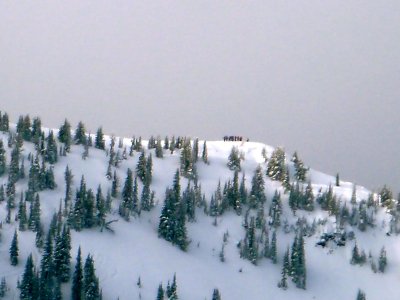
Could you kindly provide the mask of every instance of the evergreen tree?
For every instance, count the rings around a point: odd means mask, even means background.
[[[157,139],[156,145],[155,154],[157,158],[163,158],[163,150],[161,142],[161,138],[159,136]]]
[[[193,160],[192,158],[193,163],[196,163],[198,161],[199,151],[199,142],[198,138],[196,138],[193,143],[192,154]]]
[[[246,233],[245,238],[243,241],[243,247],[241,253],[241,257],[243,257],[247,259],[252,263],[255,265],[257,264],[258,256],[258,248],[256,236],[255,221],[254,217],[251,217],[249,225],[246,229]]]
[[[1,119],[0,117],[1,120],[0,125],[0,131],[6,132],[9,131],[9,117],[7,113],[4,113],[2,117],[0,115]]]
[[[53,132],[51,129],[47,138],[47,146],[45,150],[45,160],[51,164],[55,164],[57,162],[58,158],[58,150],[56,142],[54,136]]]
[[[68,227],[64,225],[62,232],[57,236],[56,241],[54,253],[54,275],[57,279],[57,281],[64,282],[68,282],[70,277],[70,261],[71,257],[70,253],[71,247],[71,242],[70,231]]]
[[[391,190],[385,185],[379,192],[380,200],[381,205],[390,209],[393,208],[394,204],[393,199],[393,194]]]
[[[41,262],[40,275],[40,299],[51,299],[53,295],[52,293],[54,285],[53,275],[54,275],[53,251],[53,240],[52,235],[50,229],[47,235],[43,253]]]
[[[82,299],[89,300],[99,300],[100,298],[100,294],[99,281],[95,273],[94,261],[92,257],[93,256],[88,255],[85,262],[84,267],[84,273],[83,288],[84,298]]]
[[[288,247],[285,253],[283,263],[281,275],[282,275],[280,282],[278,283],[278,287],[279,287],[285,290],[288,288],[287,282],[287,278],[290,273],[290,258],[289,249]]]
[[[285,177],[286,168],[285,165],[285,153],[283,149],[281,148],[276,148],[273,152],[270,159],[269,159],[267,167],[267,175],[273,180],[282,181]]]
[[[6,278],[4,277],[2,277],[0,285],[0,298],[1,298],[5,297],[6,293],[8,290],[7,284],[6,282]]]
[[[34,300],[38,299],[39,293],[38,279],[37,277],[35,268],[32,257],[32,254],[30,254],[27,260],[25,265],[25,269],[22,278],[22,280],[19,286],[20,292],[20,299],[23,300]]]
[[[41,125],[41,120],[39,117],[35,117],[33,120],[32,127],[31,136],[32,134],[32,141],[36,144],[34,145],[38,146],[40,141],[42,132]]]
[[[103,226],[103,224],[105,224],[106,213],[107,211],[106,203],[104,197],[102,193],[101,185],[99,184],[97,189],[96,198],[96,203],[97,215],[96,217],[97,221],[97,225]]]
[[[6,170],[7,170],[6,155],[6,151],[5,151],[3,142],[0,138],[0,177],[5,174]]]
[[[359,289],[358,291],[356,300],[366,300],[366,296],[364,292]]]
[[[298,157],[297,152],[296,152],[293,154],[292,161],[294,163],[295,173],[295,177],[297,181],[305,182],[308,169],[308,168],[305,167],[302,161]]]
[[[291,262],[290,264],[291,268],[291,275],[293,282],[297,285],[295,286],[302,289],[306,289],[306,272],[305,257],[304,242],[303,233],[301,232],[296,235],[292,247]]]
[[[156,300],[164,300],[164,290],[161,283],[160,282],[157,292],[157,296]]]
[[[310,181],[309,181],[306,187],[305,192],[303,199],[304,199],[303,202],[302,208],[308,211],[313,211],[314,209],[314,196],[312,186]]]
[[[217,288],[213,290],[212,300],[221,300],[221,296],[219,291]]]
[[[18,263],[19,250],[18,245],[18,235],[16,229],[12,240],[12,242],[9,250],[10,256],[10,262],[12,266],[16,266]]]
[[[174,180],[172,189],[167,188],[166,193],[164,204],[160,217],[160,221],[158,231],[158,235],[168,241],[178,246],[181,250],[186,251],[188,243],[185,222],[185,217],[186,215],[184,205],[182,205],[180,190],[180,181],[179,170],[177,170],[174,177]]]
[[[20,156],[20,148],[16,144],[11,153],[11,159],[8,170],[9,174],[8,179],[8,181],[10,184],[11,185],[17,182],[20,176],[19,164]]]
[[[105,143],[104,136],[103,132],[102,127],[99,127],[96,134],[95,139],[95,148],[103,150],[105,149]]]
[[[139,157],[138,162],[136,168],[136,173],[138,178],[143,182],[145,181],[146,177],[146,170],[147,160],[144,151],[142,151]]]
[[[153,165],[152,158],[152,154],[150,153],[147,159],[146,164],[146,171],[144,183],[145,185],[146,183],[150,185],[152,181]]]
[[[277,238],[276,231],[274,231],[272,235],[270,250],[269,257],[274,264],[278,263],[277,262]]]
[[[354,184],[353,186],[351,198],[350,203],[353,205],[357,204],[356,203],[356,185]]]
[[[111,190],[111,196],[115,198],[118,196],[119,180],[119,178],[118,178],[115,170],[114,169],[113,178]]]
[[[95,197],[92,190],[90,189],[89,189],[83,199],[83,225],[85,228],[89,228],[93,227],[96,223],[95,214]]]
[[[83,280],[84,280],[83,276],[82,263],[81,254],[81,250],[79,246],[77,257],[76,260],[75,269],[72,280],[72,288],[71,299],[74,300],[85,300],[83,291],[84,292],[83,288],[84,284]]]
[[[128,220],[129,218],[130,211],[132,210],[133,200],[133,177],[131,169],[128,168],[127,173],[127,177],[126,177],[122,192],[122,200],[120,212],[119,211],[120,215]]]
[[[165,136],[164,142],[164,146],[163,149],[168,150],[169,148],[169,140],[168,136]]]
[[[168,300],[178,300],[177,289],[176,274],[174,274],[173,281],[171,285],[168,284],[166,293],[168,298]]]
[[[5,201],[5,192],[4,187],[1,183],[0,188],[0,203]]]
[[[23,195],[21,192],[21,198],[19,204],[18,214],[19,228],[20,231],[25,231],[27,227],[28,223],[26,208],[26,204],[24,198],[23,200]]]
[[[72,195],[72,191],[71,186],[73,182],[73,176],[71,170],[70,170],[68,165],[67,165],[64,173],[65,185],[66,186],[65,191],[65,207],[67,207],[68,203],[71,199]]]
[[[41,224],[41,218],[40,201],[39,194],[35,194],[37,195],[34,198],[33,203],[31,203],[30,209],[30,213],[28,223],[29,230],[30,229],[35,232],[38,232],[39,229]]]
[[[261,167],[262,166],[258,165],[255,171],[254,175],[252,179],[252,185],[249,200],[249,205],[252,209],[257,207],[259,203],[265,203],[266,201],[265,190],[264,185],[264,181],[262,172]]]
[[[209,164],[208,158],[208,154],[206,142],[205,140],[203,144],[202,158],[203,162],[207,164]]]
[[[383,247],[380,252],[379,261],[379,266],[378,268],[379,272],[384,273],[387,265],[387,260],[386,251],[384,247]]]
[[[281,223],[280,218],[282,211],[282,206],[281,202],[280,195],[276,190],[275,193],[272,199],[272,203],[269,212],[269,216],[271,217],[270,224],[271,225],[274,227],[279,227]]]
[[[67,119],[66,118],[63,124],[59,129],[58,136],[59,141],[65,144],[65,151],[68,152],[70,151],[70,146],[72,142],[71,130],[71,126]]]
[[[141,195],[141,210],[148,211],[152,210],[151,209],[154,205],[153,201],[154,197],[154,193],[152,193],[150,189],[150,185],[148,181],[146,180],[143,187]],[[133,200],[132,198],[132,202],[133,204]]]
[[[138,184],[137,177],[136,175],[134,180],[133,187],[133,192],[132,197],[133,195],[132,202],[132,208],[131,206],[132,211],[138,214],[140,213],[139,199],[138,196]]]
[[[191,146],[191,142],[189,138],[186,138],[183,143],[183,145],[180,156],[180,169],[182,176],[186,177],[187,178],[194,178],[194,164],[192,150]]]
[[[230,170],[234,170],[241,171],[240,160],[241,160],[240,157],[239,151],[237,147],[232,147],[230,154],[228,158],[228,162],[227,165]]]
[[[339,172],[338,174],[337,172],[335,180],[335,184],[337,187],[340,186]]]

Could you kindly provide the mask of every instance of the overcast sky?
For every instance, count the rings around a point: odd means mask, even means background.
[[[375,189],[386,183],[396,191],[400,190],[400,2],[360,0],[332,1],[301,0],[297,1],[221,1],[77,1],[0,1],[0,109],[9,113],[14,123],[20,113],[41,116],[44,125],[58,128],[66,116],[75,125],[81,119],[93,133],[101,124],[107,133],[123,136],[142,135],[145,139],[152,135],[191,135],[210,140],[219,139],[226,134],[240,135],[275,146],[283,146],[290,153],[296,150],[305,163],[328,174],[340,173],[341,178]]]

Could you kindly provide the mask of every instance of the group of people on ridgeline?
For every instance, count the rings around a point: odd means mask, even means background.
[[[228,141],[247,141],[248,143],[249,139],[247,137],[247,140],[245,140],[245,138],[241,136],[224,136],[223,138],[224,142]]]

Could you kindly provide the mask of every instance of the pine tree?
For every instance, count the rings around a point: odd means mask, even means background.
[[[8,178],[8,182],[11,184],[15,184],[18,180],[20,176],[19,164],[20,156],[20,148],[16,144],[11,153],[11,159],[10,164],[8,170],[9,174]]]
[[[9,250],[10,256],[10,262],[12,266],[16,266],[18,263],[19,250],[18,245],[18,235],[16,229],[12,240],[12,242]]]
[[[141,205],[141,210],[148,211],[152,210],[151,209],[154,205],[155,204],[151,202],[153,201],[152,199],[154,196],[151,191],[149,182],[146,180],[143,187],[141,195],[141,201],[140,199]],[[132,202],[133,204],[133,199]]]
[[[75,129],[74,139],[74,143],[76,144],[80,144],[84,145],[85,144],[87,140],[85,127],[83,123],[80,121],[77,126],[76,131]]]
[[[281,223],[280,218],[282,211],[282,206],[280,198],[280,195],[276,190],[275,193],[273,197],[271,206],[269,212],[269,216],[271,217],[270,224],[271,225],[274,227],[279,227]]]
[[[72,142],[71,130],[71,126],[67,119],[66,118],[63,124],[59,129],[58,136],[59,141],[65,144],[65,151],[68,152],[70,151],[70,147]]]
[[[41,262],[40,275],[40,299],[52,299],[52,293],[54,285],[53,275],[54,275],[53,251],[53,240],[52,235],[49,229],[46,239]]]
[[[37,232],[39,229],[41,222],[41,218],[40,201],[39,194],[36,194],[33,201],[30,206],[30,213],[28,221],[28,225],[29,229],[35,232]]]
[[[278,287],[279,287],[285,290],[288,288],[287,282],[287,278],[290,272],[290,260],[289,249],[288,247],[285,253],[283,263],[281,275],[282,275],[280,282],[278,283]]]
[[[386,251],[384,247],[383,247],[380,252],[379,261],[379,266],[378,268],[379,272],[384,273],[387,265],[387,260]]]
[[[58,150],[57,145],[55,140],[54,135],[52,130],[51,129],[47,138],[47,146],[45,150],[45,154],[44,156],[46,161],[50,163],[51,164],[55,164],[58,160]]]
[[[269,257],[274,264],[278,263],[277,262],[277,238],[276,231],[274,231],[272,235],[270,250]]]
[[[205,164],[209,164],[208,158],[208,154],[206,142],[205,140],[203,144],[202,159]]]
[[[0,289],[0,298],[1,298],[5,297],[6,293],[7,293],[8,289],[6,281],[6,278],[4,277],[1,278]]]
[[[335,184],[337,187],[340,186],[339,173],[337,173],[336,176],[335,180]]]
[[[232,147],[230,154],[228,158],[228,162],[227,165],[230,170],[234,170],[241,171],[240,160],[241,162],[239,151],[237,147]]]
[[[243,247],[241,253],[241,257],[243,257],[247,259],[252,263],[255,265],[257,264],[258,256],[258,248],[256,236],[255,225],[255,221],[254,217],[251,217],[249,225],[246,229],[246,233],[245,237],[243,241]]]
[[[221,296],[219,291],[216,287],[213,291],[212,300],[221,300]]]
[[[19,228],[20,231],[25,231],[27,227],[28,223],[26,208],[26,204],[24,198],[23,200],[23,195],[21,192],[21,198],[19,204],[18,214]]]
[[[115,170],[114,169],[113,178],[111,190],[111,196],[115,198],[118,196],[119,180],[118,176],[117,175]]]
[[[188,244],[185,221],[186,215],[184,205],[182,205],[180,190],[180,181],[179,170],[177,170],[174,177],[174,180],[172,189],[167,188],[166,193],[164,204],[160,217],[160,221],[158,231],[158,235],[168,241],[178,246],[181,250],[186,251]]]
[[[32,124],[32,128],[31,132],[32,140],[38,147],[39,143],[41,136],[42,131],[41,126],[41,120],[39,117],[35,117],[33,120]]]
[[[283,149],[281,148],[276,148],[273,152],[270,159],[269,159],[267,167],[267,175],[273,180],[282,181],[285,177],[286,168],[285,165],[285,153]]]
[[[6,156],[5,157],[6,152],[4,148],[4,145],[2,140],[0,138],[0,177],[5,174],[5,173],[7,169]]]
[[[105,145],[104,136],[103,132],[102,127],[99,127],[96,134],[95,139],[95,148],[103,150],[105,149]]]
[[[124,217],[128,220],[129,219],[129,215],[132,209],[133,201],[133,175],[131,169],[128,168],[126,177],[122,192],[122,200],[120,212],[120,215]]]
[[[295,177],[297,181],[305,182],[308,169],[309,168],[304,167],[303,161],[298,158],[297,152],[296,152],[293,154],[292,161],[294,163],[295,173]]]
[[[293,281],[296,285],[297,288],[306,289],[306,272],[305,257],[304,242],[303,233],[301,232],[296,235],[292,246],[291,263],[290,262],[291,270],[291,276]]]
[[[96,221],[97,225],[102,226],[105,224],[106,213],[107,211],[106,203],[104,197],[102,193],[101,185],[99,184],[97,189],[96,198],[96,206],[97,212]]]
[[[385,185],[379,192],[380,200],[381,205],[390,209],[393,208],[394,205],[393,200],[393,194],[391,190]]]
[[[194,174],[193,170],[194,164],[191,145],[191,142],[189,138],[186,138],[183,143],[183,145],[180,156],[180,169],[182,176],[186,177],[187,178],[193,178]]]
[[[84,291],[83,272],[82,267],[81,250],[79,246],[78,251],[78,253],[76,259],[75,269],[72,280],[72,288],[71,299],[74,300],[81,300],[85,299],[84,296]]]
[[[0,188],[0,203],[5,201],[5,192],[4,187],[1,183]]]
[[[38,279],[37,277],[35,268],[32,257],[32,254],[30,254],[27,260],[25,265],[25,269],[22,278],[22,280],[19,286],[20,292],[20,299],[23,300],[33,300],[38,299],[39,293]]]
[[[364,292],[359,289],[358,291],[356,300],[366,300],[366,296]]]
[[[161,283],[160,282],[157,292],[157,296],[156,300],[164,300],[164,290]]]
[[[249,200],[249,205],[252,209],[257,207],[259,203],[265,203],[266,201],[264,182],[262,171],[260,165],[258,165],[255,171],[254,175],[252,179],[252,185]]]
[[[71,170],[70,170],[68,165],[67,164],[64,174],[65,184],[66,188],[65,189],[65,207],[67,207],[69,201],[71,200],[72,194],[71,186],[73,182],[73,176]]]
[[[70,231],[68,227],[64,225],[62,232],[57,236],[56,241],[54,253],[54,274],[58,281],[63,282],[68,282],[70,277],[70,261],[71,257],[70,253],[71,247],[71,242]]]
[[[163,158],[163,150],[161,142],[161,138],[159,137],[157,138],[156,147],[155,154],[157,158]]]
[[[153,167],[152,154],[150,153],[146,161],[146,171],[144,183],[146,184],[146,183],[150,185],[152,181]]]
[[[99,300],[100,298],[100,294],[99,281],[95,273],[94,261],[91,255],[88,255],[85,262],[84,267],[84,273],[83,288],[84,298],[82,299],[89,300]]]
[[[136,168],[136,173],[138,178],[143,182],[145,181],[146,177],[146,170],[147,160],[144,151],[142,151],[139,157],[138,162]]]

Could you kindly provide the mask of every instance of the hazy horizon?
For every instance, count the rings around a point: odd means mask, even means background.
[[[106,133],[120,136],[185,135],[212,140],[219,139],[224,135],[241,135],[274,146],[284,146],[288,154],[297,150],[306,165],[329,174],[340,173],[341,178],[375,190],[387,183],[394,191],[399,191],[400,163],[397,154],[400,144],[400,83],[400,2],[346,1],[325,2],[315,1],[200,1],[145,1],[86,2],[70,1],[0,2],[0,100],[0,110],[8,112],[15,123],[20,113],[41,117],[45,126],[58,127],[66,117],[74,127],[81,119],[92,133],[101,125]]]

